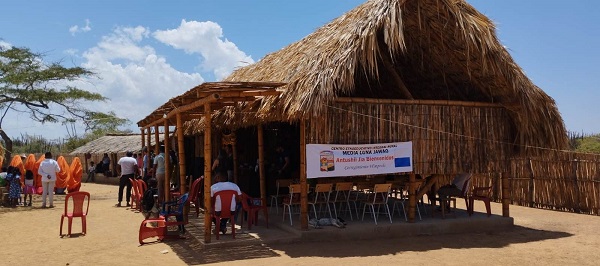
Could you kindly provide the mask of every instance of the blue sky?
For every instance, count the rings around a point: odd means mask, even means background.
[[[170,1],[116,1],[31,0],[27,1],[8,1],[2,5],[2,16],[0,20],[0,44],[31,48],[34,52],[43,52],[49,61],[61,60],[65,66],[83,66],[97,73],[97,77],[79,82],[77,86],[106,95],[111,101],[90,106],[101,111],[112,111],[132,121],[131,128],[138,133],[135,123],[169,99],[205,81],[215,81],[224,77],[237,67],[258,61],[267,54],[278,50],[302,38],[321,26],[364,2],[357,0],[333,1],[314,0],[294,1],[249,1],[245,0],[197,1],[190,0]],[[469,3],[496,22],[499,38],[533,82],[556,100],[568,130],[587,133],[600,133],[600,94],[595,90],[600,81],[600,50],[595,47],[600,47],[600,1],[565,1],[470,0]],[[66,129],[60,125],[41,125],[28,122],[28,115],[12,114],[11,119],[6,119],[2,127],[10,136],[17,137],[23,134],[45,135],[49,138],[66,137]],[[80,128],[77,133],[84,133]]]

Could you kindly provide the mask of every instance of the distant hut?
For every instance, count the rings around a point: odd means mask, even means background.
[[[140,140],[142,138],[140,134],[108,134],[105,136],[101,137],[75,149],[69,154],[74,156],[83,157],[82,162],[85,164],[84,169],[88,169],[90,160],[97,164],[101,162],[104,153],[108,154],[111,161],[110,172],[115,174],[116,164],[121,156],[125,156],[126,152],[130,151],[134,153],[141,153],[142,147]],[[155,144],[155,140],[151,140],[151,151]],[[162,134],[159,141],[163,140]]]
[[[565,126],[553,99],[530,81],[497,38],[494,23],[463,0],[450,1],[428,0],[370,0],[320,28],[303,39],[265,57],[258,62],[234,71],[223,83],[238,84],[244,82],[284,82],[278,94],[252,99],[239,99],[237,104],[220,104],[209,119],[189,117],[183,125],[185,135],[210,133],[204,125],[209,124],[218,131],[237,131],[239,137],[250,134],[262,136],[262,128],[267,129],[265,134],[287,140],[301,152],[303,143],[359,144],[413,141],[414,174],[452,175],[464,171],[486,174],[507,172],[510,159],[518,156],[539,155],[546,149],[566,149],[568,144]],[[192,106],[203,94],[220,92],[213,87],[200,85],[165,104],[139,123],[142,128],[159,125],[164,113],[175,110],[187,103],[189,112],[201,109],[202,103]],[[264,136],[266,147],[272,138]],[[305,177],[300,173],[301,183]],[[225,85],[221,91],[228,91]]]

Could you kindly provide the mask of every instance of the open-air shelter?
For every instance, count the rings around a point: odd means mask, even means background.
[[[543,154],[547,149],[559,150],[567,148],[566,129],[553,99],[532,83],[497,38],[494,23],[465,1],[407,0],[370,0],[325,25],[303,39],[266,56],[257,63],[238,69],[221,82],[203,84],[167,102],[138,124],[150,139],[150,127],[164,126],[168,135],[168,126],[176,125],[178,142],[186,135],[203,134],[206,185],[205,194],[210,184],[211,128],[219,127],[234,131],[256,126],[258,132],[258,145],[261,150],[263,127],[277,122],[290,124],[298,137],[295,143],[299,148],[299,180],[302,187],[301,228],[307,229],[307,189],[305,145],[310,143],[369,144],[411,141],[413,153],[413,171],[409,173],[409,219],[414,222],[416,201],[432,184],[415,191],[415,175],[432,176],[440,183],[460,172],[478,173],[477,183],[494,184],[494,198],[503,200],[503,216],[509,216],[507,174],[512,157]],[[263,159],[260,157],[261,197],[265,197]],[[205,240],[210,242],[210,221],[205,221]],[[180,144],[180,155],[184,147]]]

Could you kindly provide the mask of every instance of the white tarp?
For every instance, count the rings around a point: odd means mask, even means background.
[[[333,144],[306,144],[306,166],[307,178],[346,176],[367,175],[407,172],[413,171],[412,158],[412,142],[398,142],[396,143],[364,144],[357,145]]]

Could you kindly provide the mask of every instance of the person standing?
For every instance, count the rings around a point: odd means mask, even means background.
[[[86,181],[85,181],[86,183],[90,181],[90,179],[93,183],[95,180],[96,167],[94,162],[92,161],[90,161],[90,164],[88,170],[88,175]]]
[[[49,198],[49,205],[48,207],[52,208],[54,207],[53,203],[54,187],[56,181],[57,173],[61,171],[61,170],[56,160],[52,159],[52,155],[51,152],[45,152],[45,159],[41,162],[38,170],[38,174],[42,176],[42,186],[43,190],[42,197],[42,208],[46,208],[47,198]]]
[[[102,161],[101,159],[102,165],[101,170],[104,175],[108,177],[109,176],[108,172],[110,168],[110,159],[107,153],[104,153],[103,156]]]
[[[127,186],[126,197],[126,206],[129,207],[130,205],[131,191],[132,185],[129,179],[134,179],[138,171],[137,160],[132,157],[134,153],[127,151],[125,157],[120,158],[118,162],[117,170],[120,177],[117,207],[122,207],[121,203],[123,198],[123,189]]]
[[[159,154],[155,156],[153,163],[154,175],[153,177],[157,180],[158,185],[158,189],[159,201],[160,203],[164,202],[165,198],[166,198],[164,194],[165,178],[165,147],[161,145],[159,148]]]

